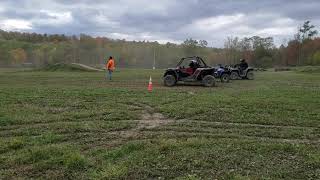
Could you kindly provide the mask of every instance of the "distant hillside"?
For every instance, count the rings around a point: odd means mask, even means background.
[[[20,66],[26,64],[38,67],[45,66],[49,64],[64,63],[68,64],[77,63],[89,65],[104,64],[109,56],[115,57],[117,67],[131,68],[152,68],[155,62],[156,68],[165,68],[175,66],[181,57],[190,56],[201,56],[209,65],[238,63],[240,58],[245,58],[253,66],[267,68],[276,65],[286,66],[295,65],[320,65],[320,38],[315,38],[307,40],[302,43],[296,40],[290,41],[287,47],[283,46],[279,48],[275,47],[272,36],[264,38],[256,36],[242,39],[236,37],[226,39],[225,48],[221,49],[217,48],[207,47],[208,43],[204,40],[200,40],[187,39],[180,45],[171,43],[161,44],[156,42],[116,40],[104,37],[93,37],[83,34],[79,36],[69,36],[54,34],[52,35],[44,34],[13,32],[8,32],[0,30],[0,67]]]

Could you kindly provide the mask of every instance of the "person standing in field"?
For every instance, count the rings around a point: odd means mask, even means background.
[[[112,56],[110,56],[108,62],[106,64],[106,68],[108,72],[109,80],[112,80],[112,74],[115,68],[115,64],[114,60]]]

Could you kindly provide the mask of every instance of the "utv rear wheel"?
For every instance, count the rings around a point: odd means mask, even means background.
[[[233,71],[233,73],[232,71],[230,77],[231,79],[232,80],[236,80],[240,78],[237,72]]]
[[[203,80],[203,85],[207,87],[211,87],[215,86],[215,80],[214,76],[210,75],[206,75],[203,79],[202,82]]]
[[[171,75],[166,75],[164,78],[164,85],[170,87],[174,86],[176,84],[176,80],[175,76]]]
[[[220,80],[221,78],[221,82],[226,83],[228,83],[230,79],[230,75],[225,73],[223,75],[222,73]]]
[[[248,73],[247,71],[247,79],[252,80],[254,79],[254,75],[253,71],[249,71]]]

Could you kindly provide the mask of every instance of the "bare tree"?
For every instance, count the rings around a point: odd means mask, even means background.
[[[299,43],[298,49],[297,64],[300,65],[301,65],[301,61],[303,53],[302,49],[305,42],[313,38],[318,32],[318,31],[314,29],[316,27],[309,22],[311,21],[305,21],[301,28],[299,26],[298,32],[295,36],[295,41],[296,39]]]

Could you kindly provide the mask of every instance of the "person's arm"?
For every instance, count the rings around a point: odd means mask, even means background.
[[[108,71],[110,68],[110,61],[108,61],[107,66]]]

